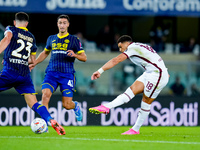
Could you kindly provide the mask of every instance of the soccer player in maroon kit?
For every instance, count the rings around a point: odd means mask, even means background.
[[[140,134],[139,130],[145,120],[150,112],[151,104],[159,94],[164,87],[165,87],[168,82],[169,78],[168,72],[163,60],[162,59],[151,46],[142,43],[138,43],[132,42],[132,37],[125,35],[120,37],[117,42],[119,49],[122,53],[109,61],[91,76],[91,79],[94,80],[100,77],[103,72],[113,67],[119,63],[127,59],[127,58],[136,65],[140,66],[145,69],[144,73],[122,94],[112,101],[106,104],[95,107],[89,108],[89,111],[96,114],[102,113],[107,114],[111,108],[114,108],[128,102],[138,94],[143,93],[143,96],[141,104],[141,109],[139,112],[138,117],[134,126],[129,130],[121,134],[124,135]]]

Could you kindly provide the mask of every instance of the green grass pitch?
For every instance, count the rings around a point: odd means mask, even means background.
[[[37,134],[32,132],[29,126],[25,127],[19,126],[5,126],[7,127],[0,126],[0,150],[150,150],[200,150],[200,127],[157,127],[143,126],[140,130],[140,135],[121,135],[121,133],[126,131],[131,127],[123,126],[124,127],[110,126],[106,127],[102,126],[82,126],[84,127],[76,126],[65,126],[66,135],[62,136],[56,133],[53,128],[49,127],[49,133]]]

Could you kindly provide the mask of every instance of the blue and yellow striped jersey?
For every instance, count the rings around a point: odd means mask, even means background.
[[[47,67],[46,72],[51,71],[56,71],[66,73],[75,73],[75,70],[73,65],[76,58],[67,56],[67,50],[73,50],[75,54],[76,53],[80,53],[84,52],[82,45],[78,38],[68,33],[69,34],[67,34],[63,36],[62,37],[57,34],[56,35],[52,35],[48,37],[47,42],[45,49],[47,51],[51,51],[51,57],[49,63],[49,64]]]
[[[28,59],[30,55],[30,54],[35,55],[36,53],[37,48],[35,38],[32,33],[31,33],[26,29],[28,28],[20,27],[19,28],[12,26],[7,26],[5,32],[12,32],[13,35],[9,45],[7,47],[4,52],[4,58],[3,69],[6,69],[14,71],[18,73],[23,76],[25,76],[30,72],[28,64]]]

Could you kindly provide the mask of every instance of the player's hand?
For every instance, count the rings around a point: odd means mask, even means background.
[[[91,77],[91,80],[95,80],[99,78],[101,75],[97,70],[96,73],[95,71]]]
[[[71,57],[76,57],[76,55],[73,50],[68,50],[67,53],[68,56]]]
[[[30,64],[29,67],[30,73],[31,71],[31,70],[37,65],[33,64]]]

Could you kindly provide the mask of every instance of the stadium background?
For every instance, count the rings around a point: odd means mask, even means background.
[[[30,16],[30,21],[28,29],[35,35],[38,47],[38,53],[43,50],[47,37],[58,32],[56,22],[58,15],[63,14],[69,14],[71,21],[69,33],[74,34],[81,32],[87,40],[84,48],[88,58],[88,62],[84,63],[76,61],[75,65],[77,80],[75,99],[87,103],[87,108],[101,103],[101,101],[110,101],[117,95],[123,92],[137,77],[143,71],[132,65],[127,61],[104,73],[102,77],[95,82],[95,94],[91,96],[88,92],[91,81],[90,77],[92,73],[108,60],[118,54],[118,52],[112,52],[108,49],[104,52],[100,51],[96,46],[95,40],[99,30],[106,24],[110,25],[111,32],[115,33],[131,35],[135,41],[150,43],[149,32],[152,26],[158,21],[162,20],[164,23],[169,25],[169,35],[167,36],[166,47],[164,51],[159,53],[165,62],[170,74],[170,81],[157,100],[161,104],[161,108],[158,108],[160,115],[166,115],[162,118],[167,118],[167,110],[159,111],[163,108],[170,108],[170,102],[174,102],[177,109],[177,119],[182,123],[181,116],[183,114],[187,121],[192,119],[191,123],[197,121],[197,124],[193,123],[189,124],[179,123],[184,126],[194,126],[199,125],[199,120],[198,103],[199,105],[198,95],[194,97],[192,95],[191,86],[194,82],[200,89],[199,64],[199,37],[200,33],[199,26],[200,21],[199,16],[200,4],[200,0],[186,0],[179,2],[172,0],[165,0],[161,1],[151,0],[117,0],[113,1],[107,0],[46,0],[42,2],[38,0],[16,1],[5,0],[0,2],[0,40],[3,36],[4,27],[8,25],[13,25],[14,14],[19,11],[26,11]],[[30,122],[26,120],[26,105],[21,96],[17,95],[14,89],[0,93],[0,125],[28,125]],[[41,85],[44,75],[44,69],[48,63],[48,59],[33,69],[32,76],[36,90],[39,94],[37,99],[41,98]],[[177,74],[186,88],[184,96],[179,97],[171,95],[170,86],[174,81]],[[197,48],[194,52],[188,53],[179,53],[180,44],[186,42],[192,35],[197,41]],[[53,95],[50,106],[57,108],[57,102],[60,98],[59,88]],[[123,108],[133,106],[135,110],[140,104],[141,97],[139,96],[129,104],[118,108]],[[19,114],[25,112],[22,117],[25,123],[16,124],[20,118],[17,114],[18,110]],[[85,125],[102,125],[101,122],[90,122],[88,118]],[[11,115],[14,114],[13,121],[5,120]],[[186,115],[188,110],[185,105],[192,110],[190,115]],[[123,120],[123,116],[117,113],[118,120]],[[68,117],[65,112],[65,121],[60,123],[65,124]],[[89,119],[95,117],[86,112]],[[99,116],[95,116],[97,121],[103,120]],[[78,125],[75,123],[70,123],[69,125]],[[120,125],[131,125],[129,123]],[[0,58],[2,61],[2,54]],[[12,114],[9,110],[13,111]],[[163,124],[168,126],[169,124]],[[16,122],[12,124],[11,122]]]

